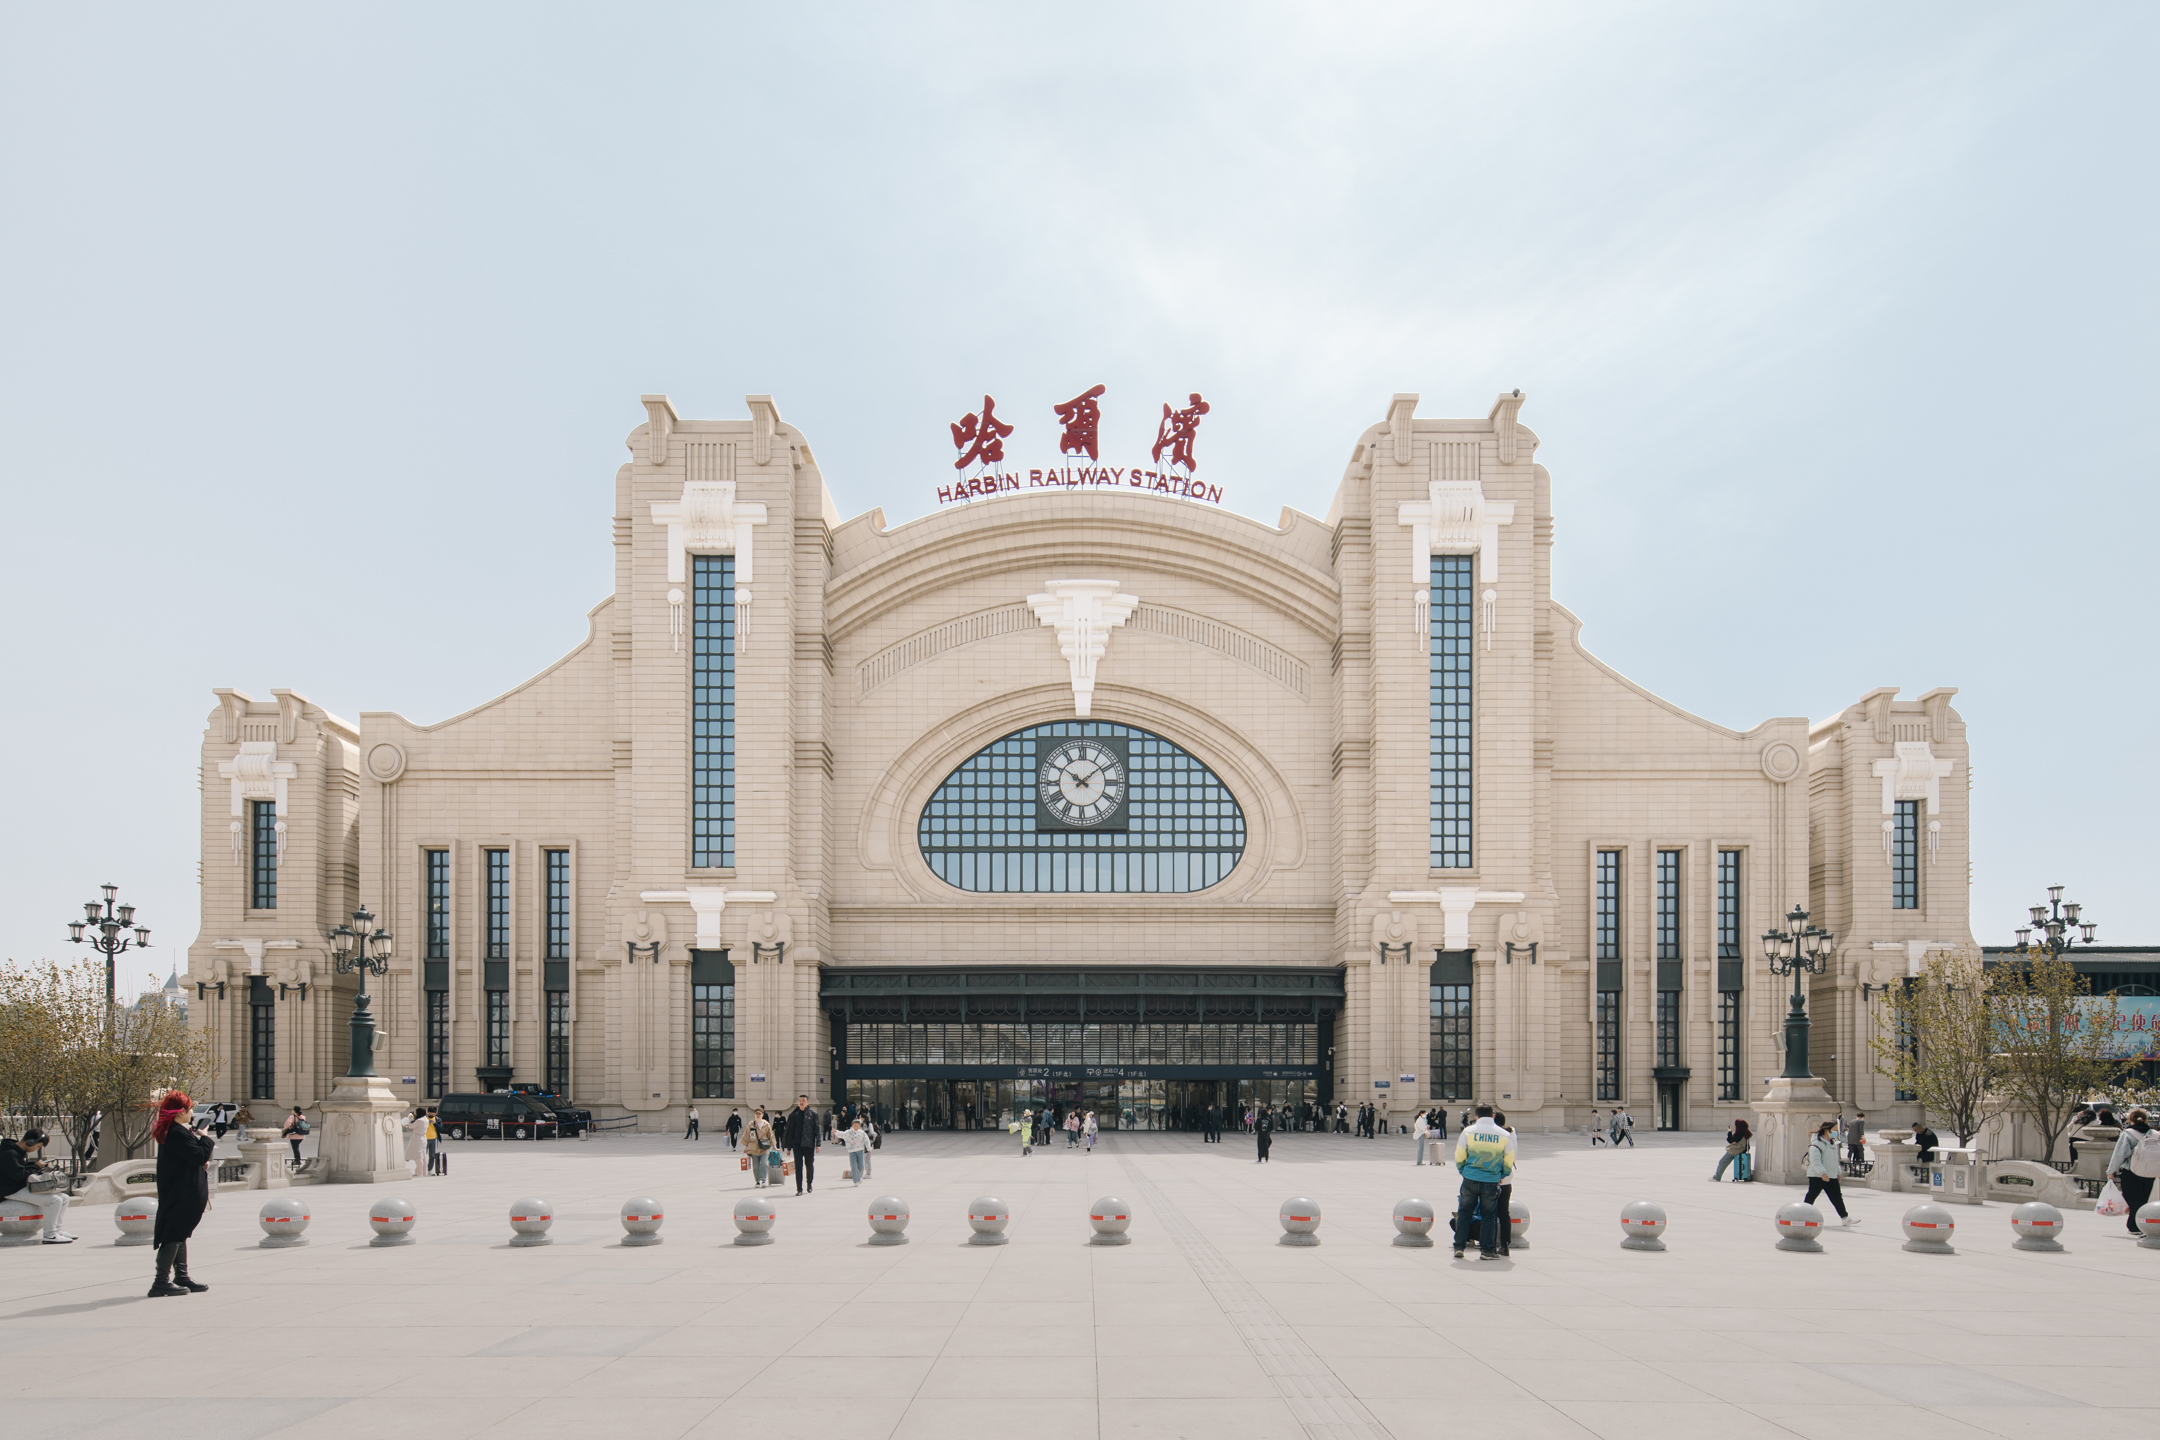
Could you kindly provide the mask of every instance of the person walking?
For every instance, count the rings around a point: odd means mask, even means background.
[[[1083,1125],[1084,1143],[1084,1149],[1085,1153],[1091,1153],[1094,1147],[1099,1128],[1096,1112],[1091,1110],[1087,1114]]]
[[[2137,1220],[2138,1211],[2152,1199],[2156,1179],[2160,1179],[2160,1129],[2154,1128],[2146,1109],[2130,1109],[2106,1170],[2115,1180],[2128,1206],[2126,1224],[2130,1235],[2140,1236]]]
[[[61,1225],[70,1201],[65,1188],[32,1194],[30,1187],[33,1179],[52,1170],[52,1165],[42,1157],[49,1142],[48,1132],[32,1125],[24,1131],[20,1139],[0,1139],[0,1195],[12,1201],[39,1206],[43,1216],[43,1244],[71,1244],[76,1239]]]
[[[744,1123],[739,1107],[732,1108],[725,1128],[730,1151],[737,1150]]]
[[[447,1158],[440,1148],[439,1130],[435,1110],[429,1109],[425,1116],[425,1136],[428,1170],[431,1175],[443,1176],[447,1174]]]
[[[1455,1149],[1455,1164],[1462,1181],[1454,1227],[1453,1257],[1463,1258],[1473,1218],[1478,1225],[1479,1259],[1488,1261],[1497,1259],[1499,1186],[1508,1179],[1515,1167],[1517,1150],[1516,1136],[1493,1122],[1493,1106],[1479,1105],[1475,1123],[1460,1132]]]
[[[798,1094],[796,1107],[787,1116],[785,1122],[785,1146],[792,1154],[795,1172],[796,1194],[800,1196],[814,1191],[814,1169],[817,1150],[823,1133],[821,1118],[818,1112],[811,1108],[807,1094]]]
[[[412,1165],[414,1178],[422,1177],[429,1163],[427,1157],[427,1118],[424,1109],[416,1106],[403,1124],[406,1160]]]
[[[148,1294],[152,1298],[203,1292],[209,1288],[189,1277],[186,1243],[209,1206],[210,1185],[207,1167],[215,1151],[216,1139],[186,1122],[193,1104],[183,1092],[169,1091],[160,1103],[150,1136],[157,1146],[156,1179],[158,1205],[154,1230],[156,1276]]]
[[[1270,1111],[1263,1105],[1255,1118],[1254,1131],[1256,1139],[1256,1163],[1269,1163],[1274,1125]]]
[[[1064,1126],[1068,1140],[1067,1149],[1079,1148],[1082,1119],[1078,1110],[1074,1109],[1066,1114]]]
[[[744,1144],[753,1177],[753,1188],[764,1188],[777,1165],[772,1156],[775,1146],[775,1133],[763,1107],[755,1108],[753,1116],[745,1129]]]
[[[1615,1111],[1613,1122],[1613,1133],[1612,1142],[1616,1149],[1623,1138],[1631,1149],[1635,1144],[1632,1137],[1633,1120],[1631,1115],[1624,1107]]]
[[[1427,1163],[1427,1146],[1430,1133],[1429,1112],[1419,1112],[1414,1119],[1412,1129],[1414,1142],[1415,1164],[1421,1167]]]
[[[1865,1113],[1856,1110],[1853,1120],[1846,1130],[1845,1139],[1849,1159],[1856,1172],[1861,1170],[1866,1164],[1865,1129]]]
[[[869,1138],[858,1119],[839,1136],[846,1149],[852,1183],[858,1188],[866,1174],[869,1150]]]
[[[1820,1124],[1810,1142],[1808,1159],[1803,1167],[1809,1181],[1804,1203],[1812,1204],[1819,1195],[1827,1195],[1844,1226],[1858,1224],[1857,1218],[1848,1214],[1842,1198],[1840,1183],[1841,1170],[1836,1135],[1836,1120],[1826,1120]]]
[[[281,1128],[281,1135],[290,1142],[293,1168],[297,1170],[301,1161],[300,1153],[302,1140],[310,1131],[310,1125],[300,1106],[295,1105]]]
[[[1711,1178],[1714,1183],[1722,1180],[1728,1166],[1735,1166],[1735,1184],[1745,1179],[1746,1158],[1753,1142],[1748,1121],[1737,1116],[1727,1131],[1725,1148]]]
[[[1590,1117],[1589,1128],[1591,1148],[1596,1148],[1605,1142],[1605,1133],[1604,1124],[1597,1109],[1593,1108]]]
[[[1211,1100],[1206,1109],[1204,1124],[1204,1143],[1221,1143],[1221,1117],[1219,1104]]]
[[[700,1117],[697,1108],[693,1105],[688,1109],[686,1131],[683,1138],[687,1141],[699,1138]]]
[[[1024,1109],[1010,1127],[1012,1131],[1018,1134],[1021,1145],[1021,1154],[1023,1158],[1031,1153],[1033,1141],[1033,1116],[1031,1111]]]

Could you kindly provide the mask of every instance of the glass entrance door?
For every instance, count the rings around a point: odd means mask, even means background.
[[[1682,1081],[1664,1080],[1657,1083],[1657,1129],[1661,1131],[1678,1131],[1681,1127],[1681,1099]]]

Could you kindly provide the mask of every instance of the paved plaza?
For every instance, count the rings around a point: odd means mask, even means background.
[[[2013,1252],[2005,1206],[1959,1208],[1956,1257],[1902,1253],[1897,1219],[1912,1197],[1855,1193],[1856,1230],[1831,1230],[1818,1257],[1776,1252],[1769,1218],[1793,1191],[1708,1182],[1717,1136],[1644,1134],[1637,1150],[1591,1150],[1582,1136],[1525,1136],[1517,1196],[1533,1209],[1530,1247],[1494,1264],[1390,1246],[1394,1200],[1453,1196],[1452,1174],[1413,1167],[1411,1140],[1285,1135],[1263,1167],[1244,1136],[1213,1147],[1183,1134],[1105,1135],[1092,1156],[1054,1146],[1023,1159],[1002,1135],[910,1134],[891,1137],[859,1192],[834,1148],[823,1152],[816,1195],[781,1194],[776,1245],[733,1248],[732,1203],[753,1193],[723,1141],[644,1136],[532,1145],[453,1144],[452,1175],[395,1187],[420,1213],[415,1246],[368,1248],[368,1186],[296,1189],[314,1216],[306,1249],[258,1249],[260,1193],[223,1192],[190,1247],[206,1295],[149,1300],[150,1250],[114,1247],[110,1207],[76,1210],[77,1245],[0,1250],[0,1370],[11,1432],[91,1437],[492,1436],[1025,1437],[1606,1437],[1611,1440],[2150,1438],[2150,1343],[2160,1307],[2160,1258],[2088,1212],[2068,1216],[2067,1255]],[[1617,1214],[1639,1197],[1670,1211],[1667,1253],[1622,1251]],[[552,1247],[508,1249],[510,1201],[531,1193],[555,1207]],[[1277,1247],[1279,1202],[1309,1194],[1325,1212],[1319,1249]],[[867,1200],[889,1190],[912,1206],[908,1246],[868,1247]],[[1131,1202],[1133,1245],[1090,1247],[1087,1204],[1108,1193]],[[967,1246],[967,1202],[987,1192],[1011,1204],[1010,1245]],[[663,1202],[665,1244],[626,1250],[617,1210],[639,1193]]]

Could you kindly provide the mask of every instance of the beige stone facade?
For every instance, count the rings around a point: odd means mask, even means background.
[[[1068,989],[1148,990],[1154,1016],[1279,1017],[1266,976],[1305,986],[1318,1046],[1288,1061],[1309,1101],[1378,1102],[1399,1121],[1430,1101],[1497,1100],[1520,1125],[1562,1127],[1624,1102],[1642,1125],[1720,1128],[1779,1070],[1784,987],[1763,968],[1759,936],[1797,902],[1838,935],[1837,964],[1814,984],[1816,1070],[1881,1114],[1897,1108],[1869,1071],[1863,992],[1967,936],[1967,745],[1946,690],[1905,703],[1880,690],[1824,724],[1777,717],[1737,732],[1689,715],[1600,664],[1550,590],[1554,488],[1511,393],[1480,419],[1418,419],[1409,395],[1358,438],[1325,520],[1287,509],[1274,527],[1197,500],[1124,488],[1020,489],[889,527],[881,511],[841,521],[806,438],[757,395],[747,420],[686,421],[652,395],[613,491],[615,592],[591,610],[588,641],[520,688],[432,726],[369,711],[354,726],[285,691],[264,702],[224,690],[204,737],[203,935],[190,950],[189,982],[213,985],[191,1013],[223,1036],[233,1094],[249,1095],[267,1002],[273,1055],[265,1102],[314,1104],[341,1068],[351,980],[332,977],[323,933],[363,899],[399,937],[380,995],[378,1066],[407,1096],[550,1078],[597,1113],[679,1116],[699,1087],[707,1125],[734,1104],[777,1103],[873,1073],[840,1016],[895,1015],[911,983],[949,995],[986,975],[1036,971]],[[925,807],[958,767],[1002,737],[1081,716],[1167,741],[1211,771],[1242,814],[1243,851],[1219,883],[1185,891],[971,892],[938,878],[919,843]],[[697,665],[699,556],[731,556],[734,617],[733,863],[700,865],[693,829]],[[1469,663],[1468,850],[1435,867],[1435,636],[1443,616]],[[693,1063],[692,977],[723,952],[732,993],[730,1096]],[[1433,1011],[1439,982],[1470,984],[1463,1070],[1436,1075]],[[275,910],[252,907],[263,794],[285,819]],[[1162,1054],[1053,1062],[1041,1075],[1142,1084]],[[907,1013],[983,1021],[1008,1012],[962,1000]],[[1803,661],[1816,637],[1798,634],[1764,648]],[[1917,869],[1915,907],[1894,908],[1894,880]],[[1194,1051],[1178,1074],[1241,1068]],[[1226,994],[1164,999],[1201,975]],[[1460,560],[1441,596],[1434,556]],[[953,1052],[936,1084],[978,1063]],[[1098,999],[1105,1029],[1134,1015]]]

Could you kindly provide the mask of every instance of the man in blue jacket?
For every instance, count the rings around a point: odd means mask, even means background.
[[[1454,1258],[1463,1258],[1472,1216],[1477,1216],[1480,1261],[1497,1260],[1498,1226],[1498,1199],[1501,1185],[1507,1181],[1516,1165],[1517,1145],[1515,1134],[1495,1123],[1491,1104],[1478,1105],[1475,1123],[1460,1132],[1455,1152],[1455,1163],[1462,1180],[1454,1229]]]

